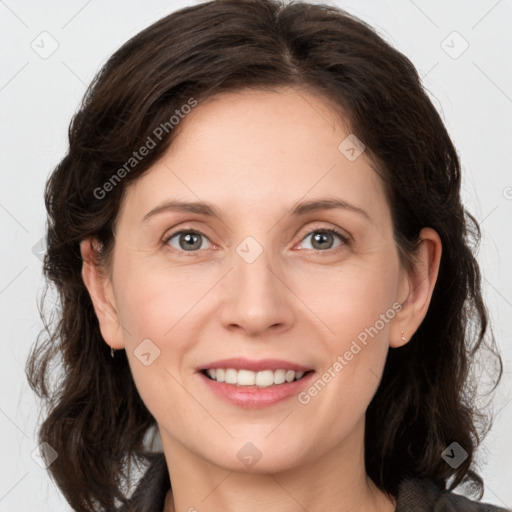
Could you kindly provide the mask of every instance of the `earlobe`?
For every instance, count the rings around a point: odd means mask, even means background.
[[[421,324],[427,313],[438,276],[442,250],[441,240],[437,232],[430,228],[423,228],[419,234],[420,242],[413,269],[407,272],[405,285],[407,289],[401,310],[397,316],[390,330],[390,346],[396,348],[407,344]]]
[[[111,348],[116,349],[124,348],[124,343],[111,281],[108,277],[107,273],[98,263],[98,257],[100,248],[99,243],[95,238],[89,238],[84,240],[80,243],[80,247],[83,261],[82,266],[82,279],[90,295],[99,324],[102,336],[105,341]]]

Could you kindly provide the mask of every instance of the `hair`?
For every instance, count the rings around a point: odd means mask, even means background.
[[[426,317],[407,345],[389,351],[380,385],[366,412],[365,461],[367,474],[382,491],[396,496],[400,482],[406,477],[430,478],[440,487],[452,489],[463,482],[482,495],[483,483],[475,468],[475,451],[493,422],[476,404],[476,379],[472,371],[484,346],[500,363],[493,391],[501,378],[503,364],[491,332],[481,290],[481,277],[475,254],[480,238],[479,224],[463,207],[460,196],[461,174],[458,154],[411,61],[381,38],[370,26],[335,6],[268,0],[216,0],[184,8],[167,16],[137,34],[113,54],[93,80],[69,127],[69,149],[48,179],[44,195],[47,212],[47,252],[44,259],[45,295],[52,282],[58,291],[59,307],[56,320],[43,318],[45,327],[29,355],[26,372],[31,386],[46,404],[47,415],[39,430],[39,441],[49,443],[60,455],[48,469],[70,505],[78,511],[113,510],[118,502],[126,504],[131,463],[152,458],[144,438],[156,424],[137,392],[124,351],[118,351],[113,360],[102,337],[91,300],[82,280],[80,242],[91,236],[102,243],[100,266],[108,266],[115,239],[115,223],[126,189],[161,157],[179,132],[181,124],[171,128],[168,120],[192,100],[200,102],[222,92],[252,89],[274,91],[282,87],[309,91],[328,102],[366,147],[382,177],[392,215],[395,241],[404,265],[413,265],[420,229],[430,227],[439,233],[443,248],[438,278]],[[444,449],[455,440],[469,455],[454,469],[440,457]],[[132,162],[134,151],[148,142],[148,137],[159,141],[143,159]]]

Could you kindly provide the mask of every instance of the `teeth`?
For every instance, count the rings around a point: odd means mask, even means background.
[[[223,382],[240,386],[252,386],[267,387],[301,379],[304,375],[304,372],[298,371],[279,369],[275,371],[267,370],[256,372],[243,369],[239,370],[229,368],[227,369],[208,369],[207,374],[211,379],[219,382]]]
[[[257,380],[256,375],[254,372],[246,370],[239,370],[238,372],[235,370],[227,370],[234,373],[234,377],[233,384],[244,385],[250,385],[248,386],[254,385]],[[260,385],[259,383],[258,381],[258,385]]]
[[[233,369],[226,369],[225,374],[225,382],[228,384],[236,384],[237,382],[237,371]]]

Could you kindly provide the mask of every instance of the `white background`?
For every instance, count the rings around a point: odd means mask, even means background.
[[[153,0],[141,2],[114,0],[46,1],[0,0],[0,35],[2,62],[0,69],[1,168],[0,210],[1,242],[0,304],[1,332],[0,376],[1,382],[0,426],[0,512],[70,510],[45,472],[32,460],[31,455],[37,444],[35,435],[38,418],[38,405],[25,380],[24,367],[29,348],[41,327],[37,305],[42,288],[41,261],[33,253],[32,248],[44,236],[45,222],[43,187],[50,172],[66,152],[69,122],[88,84],[104,62],[122,43],[148,25],[172,11],[195,2]],[[512,172],[510,146],[512,138],[512,0],[434,0],[344,1],[332,2],[365,20],[415,64],[434,103],[441,113],[461,157],[464,175],[463,195],[466,205],[481,223],[483,239],[479,256],[484,278],[484,290],[505,365],[505,374],[495,400],[496,422],[479,452],[486,489],[484,501],[512,508],[512,443],[511,342],[512,316]],[[59,44],[57,50],[45,60],[30,47],[46,37],[45,49],[51,48],[49,36],[40,36],[44,30]],[[453,58],[466,44],[470,47],[457,58]]]

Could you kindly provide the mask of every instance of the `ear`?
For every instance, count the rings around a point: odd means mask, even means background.
[[[423,228],[419,234],[420,242],[413,269],[404,272],[403,282],[400,288],[400,293],[402,308],[391,325],[390,334],[390,346],[396,348],[405,345],[416,331],[426,316],[438,275],[442,250],[442,242],[437,232],[430,228]]]
[[[97,318],[99,322],[101,333],[103,338],[109,346],[115,349],[125,348],[122,333],[122,328],[120,324],[112,283],[105,268],[99,265],[98,261],[99,251],[99,242],[94,238],[87,238],[80,243],[80,247],[83,261],[82,268],[82,278],[91,298]]]

